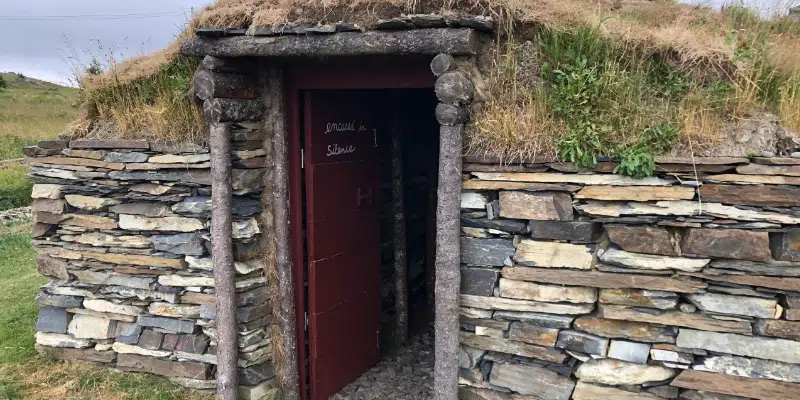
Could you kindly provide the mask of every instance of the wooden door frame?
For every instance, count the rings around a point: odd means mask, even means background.
[[[368,58],[352,57],[333,60],[325,63],[308,61],[286,64],[285,97],[288,138],[290,221],[291,227],[302,227],[304,208],[302,178],[303,173],[301,156],[302,118],[300,111],[301,91],[310,90],[338,89],[343,90],[374,89],[411,89],[428,88],[433,91],[436,78],[429,69],[431,57],[416,57],[412,56],[394,57],[385,56]],[[305,296],[304,277],[307,266],[304,261],[305,243],[303,236],[303,228],[290,230],[295,300],[298,376],[301,400],[307,397],[307,370],[304,363],[307,358],[307,348],[305,344],[305,314],[307,307]]]

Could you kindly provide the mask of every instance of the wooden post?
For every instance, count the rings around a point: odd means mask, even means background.
[[[273,196],[274,230],[276,245],[277,276],[279,285],[278,300],[281,314],[277,316],[277,322],[282,333],[282,344],[284,359],[284,400],[296,400],[300,398],[297,348],[296,313],[291,245],[289,192],[289,180],[288,135],[285,123],[285,111],[283,81],[283,69],[275,65],[269,65],[267,72],[267,88],[264,99],[267,103],[267,121],[270,125],[264,128],[273,130],[273,159],[274,175]]]
[[[440,130],[440,148],[439,161],[438,198],[436,217],[437,230],[436,245],[435,316],[435,333],[434,400],[457,400],[458,384],[459,308],[460,274],[460,208],[463,125],[449,126],[441,125]]]
[[[392,204],[394,243],[395,306],[396,320],[396,345],[401,346],[407,342],[408,336],[408,264],[404,188],[402,150],[402,120],[398,109],[399,101],[396,101],[392,111],[391,124],[391,154],[393,182],[392,193],[393,198]],[[394,96],[395,100],[399,100],[399,96]]]
[[[217,398],[223,400],[236,400],[238,388],[238,327],[236,313],[235,275],[232,245],[232,176],[230,130],[229,124],[211,123],[210,128],[212,195],[211,226],[216,301],[217,353]]]

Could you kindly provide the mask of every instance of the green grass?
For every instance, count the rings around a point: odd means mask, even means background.
[[[31,183],[26,180],[25,176],[28,171],[28,167],[24,165],[13,165],[4,169],[0,169],[0,211],[13,208],[20,207],[30,204],[31,200],[30,196],[31,192]]]
[[[78,90],[29,78],[22,79],[17,74],[7,73],[0,73],[9,87],[0,90],[0,160],[22,157],[22,146],[33,144],[38,140],[55,138],[60,132],[64,131],[66,125],[75,118],[77,113],[75,104],[77,100]]]
[[[172,384],[164,378],[142,374],[124,374],[93,365],[57,361],[44,355],[37,355],[34,348],[35,323],[38,311],[33,299],[38,289],[47,280],[38,274],[35,264],[35,253],[31,246],[30,224],[9,225],[0,225],[0,270],[2,274],[0,281],[0,400],[43,399],[92,400],[99,399],[118,400],[210,400],[213,396],[188,391]]]
[[[32,357],[34,353],[33,345],[34,323],[37,313],[37,308],[34,302],[34,297],[40,286],[47,280],[39,275],[35,266],[35,253],[31,247],[31,238],[29,232],[29,225],[13,225],[0,228],[0,270],[3,278],[0,282],[0,364],[21,362]]]
[[[22,147],[35,144],[38,140],[53,139],[64,130],[66,125],[76,117],[77,90],[30,78],[23,78],[13,73],[0,73],[7,86],[0,89],[0,160],[14,159],[23,157]],[[25,178],[27,166],[15,165],[8,168],[0,168],[0,211],[30,204],[30,185]]]

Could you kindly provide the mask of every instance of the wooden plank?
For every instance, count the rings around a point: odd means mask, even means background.
[[[800,400],[800,384],[733,376],[692,370],[685,370],[672,381],[671,385],[681,388],[712,392],[736,396],[748,397],[763,400],[773,400],[777,399],[788,400]]]
[[[690,200],[694,198],[695,192],[694,188],[681,186],[657,187],[638,187],[614,186],[587,186],[576,194],[575,198],[581,198],[614,201],[626,200],[635,201],[674,200]]]
[[[509,279],[558,284],[615,289],[622,288],[632,288],[658,290],[686,293],[696,293],[707,287],[705,283],[695,280],[682,280],[665,277],[628,274],[609,273],[594,271],[578,271],[547,269],[523,267],[504,267],[502,271],[502,276]]]
[[[398,31],[342,32],[335,35],[298,35],[275,37],[262,37],[240,36],[217,38],[202,38],[196,37],[185,41],[181,46],[182,55],[197,57],[208,55],[219,57],[298,57],[302,56],[313,57],[426,54],[431,55],[442,53],[454,55],[475,55],[478,49],[478,33],[471,29],[425,29]]]

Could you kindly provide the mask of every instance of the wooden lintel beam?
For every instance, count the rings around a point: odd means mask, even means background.
[[[453,55],[475,55],[478,50],[478,33],[470,28],[443,29],[424,29],[401,31],[344,32],[330,35],[307,35],[267,37],[240,36],[216,38],[195,37],[184,42],[181,47],[181,53],[186,56],[245,57],[322,57],[345,56],[396,55],[421,54],[432,55],[447,53]]]

